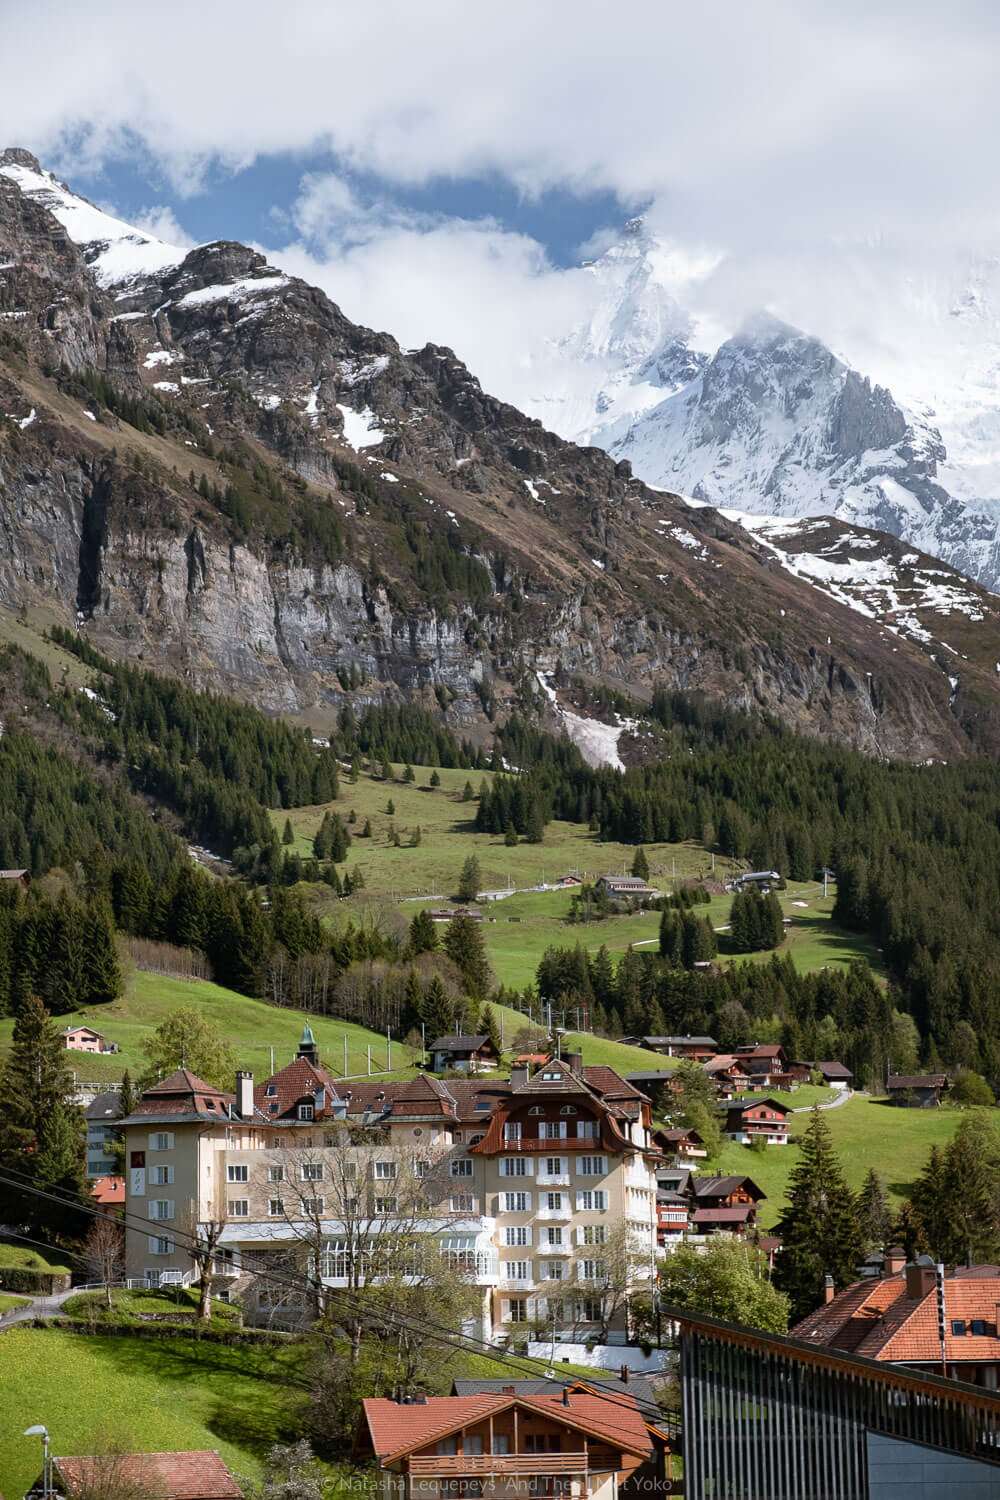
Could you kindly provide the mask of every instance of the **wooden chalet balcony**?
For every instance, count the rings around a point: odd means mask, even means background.
[[[587,1452],[567,1453],[466,1454],[452,1455],[416,1455],[409,1458],[409,1473],[414,1477],[443,1478],[494,1475],[584,1474],[590,1471]]]

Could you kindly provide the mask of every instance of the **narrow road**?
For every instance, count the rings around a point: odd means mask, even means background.
[[[77,1291],[72,1288],[67,1291],[47,1296],[42,1296],[32,1299],[29,1305],[9,1312],[0,1317],[0,1331],[21,1321],[29,1321],[35,1318],[55,1317],[61,1312],[63,1303]]]
[[[853,1096],[853,1091],[849,1089],[845,1089],[837,1092],[836,1096],[829,1102],[818,1106],[822,1110],[829,1110],[842,1106],[849,1098]],[[791,1113],[807,1112],[815,1106],[801,1106],[790,1109]]]

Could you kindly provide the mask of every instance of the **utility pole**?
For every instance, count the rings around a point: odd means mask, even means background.
[[[272,1044],[269,1049],[270,1053],[270,1072],[272,1076],[274,1073],[274,1049]]]
[[[387,1071],[391,1071],[391,1032],[389,1027],[387,1027]]]
[[[348,1041],[347,1034],[346,1031],[343,1039],[344,1045],[344,1058],[343,1075],[346,1079],[348,1075]]]
[[[368,1076],[371,1076],[372,1069],[371,1064],[371,1045],[367,1044],[367,1066]]]

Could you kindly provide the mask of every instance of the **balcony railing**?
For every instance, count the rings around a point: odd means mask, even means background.
[[[588,1454],[584,1452],[567,1453],[545,1453],[430,1455],[411,1456],[409,1460],[410,1476],[448,1478],[460,1476],[507,1474],[524,1474],[541,1476],[551,1474],[584,1474],[589,1472]]]

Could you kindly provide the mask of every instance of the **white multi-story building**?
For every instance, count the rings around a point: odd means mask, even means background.
[[[288,1321],[309,1311],[308,1279],[316,1290],[358,1289],[379,1276],[389,1246],[395,1247],[394,1273],[400,1273],[398,1245],[432,1243],[451,1263],[461,1265],[483,1294],[477,1332],[490,1339],[544,1325],[558,1338],[601,1332],[619,1341],[626,1335],[628,1292],[648,1282],[656,1249],[656,1163],[649,1100],[609,1067],[583,1068],[578,1054],[547,1064],[532,1076],[516,1068],[511,1080],[440,1080],[424,1073],[404,1082],[335,1080],[320,1063],[307,1027],[296,1060],[262,1083],[238,1073],[236,1095],[210,1087],[183,1069],[146,1091],[126,1122],[128,1275],[158,1282],[192,1277],[191,1236],[212,1237],[220,1283],[244,1290],[252,1319]]]

